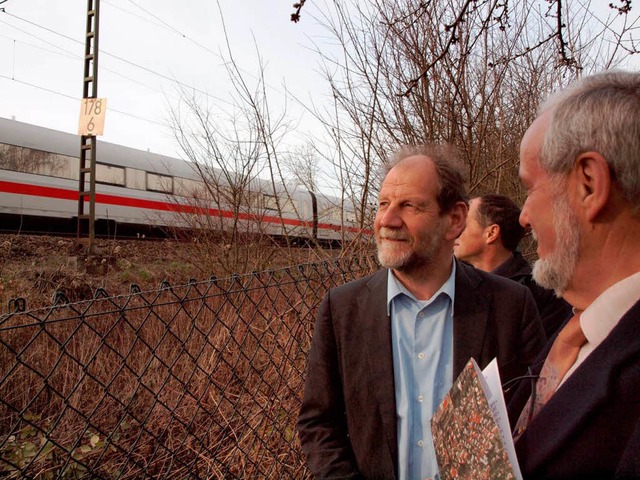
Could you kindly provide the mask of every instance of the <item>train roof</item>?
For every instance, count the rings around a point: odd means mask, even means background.
[[[80,136],[64,132],[0,117],[0,143],[15,145],[67,156],[80,157]],[[141,169],[147,171],[169,174],[189,178],[197,178],[198,176],[192,164],[184,160],[98,140],[97,145],[97,160],[102,163]]]

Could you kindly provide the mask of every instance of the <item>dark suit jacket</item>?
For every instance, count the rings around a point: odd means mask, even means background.
[[[516,443],[516,449],[524,479],[583,479],[640,478],[640,301],[622,317],[619,323],[604,340],[585,360],[555,393],[532,421]],[[511,424],[514,425],[530,394],[530,383],[526,381],[520,384],[508,406]],[[552,342],[552,338],[537,362],[534,373],[538,374]]]
[[[563,298],[558,298],[552,290],[546,289],[540,286],[533,280],[531,266],[519,252],[514,252],[510,258],[491,272],[494,274],[505,277],[524,285],[530,290],[534,298],[547,338],[553,336],[561,325],[572,316],[572,308]]]
[[[309,357],[303,401],[298,423],[299,437],[311,472],[320,479],[360,478],[375,479],[395,479],[398,461],[396,413],[390,320],[387,314],[387,269],[331,290],[320,306]],[[482,368],[497,356],[503,381],[523,374],[544,345],[544,334],[533,299],[528,289],[516,283],[458,262],[455,282],[453,374],[457,376],[472,356]]]

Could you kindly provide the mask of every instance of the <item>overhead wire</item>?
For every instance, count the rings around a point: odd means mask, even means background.
[[[54,55],[58,55],[71,60],[78,60],[82,59],[82,56],[69,51],[47,41],[31,33],[24,31],[23,33],[31,36],[36,39],[52,45],[61,50],[63,53],[56,51],[50,50],[39,45],[20,40],[0,34],[0,38],[4,38],[14,42],[28,46],[32,48],[45,51]],[[101,66],[100,69],[121,77],[127,80],[137,84],[145,88],[164,95],[168,95],[165,92],[141,81],[121,73],[108,67]],[[170,95],[173,99],[178,99],[178,96]],[[1,19],[0,23],[5,23]]]
[[[132,0],[127,0],[132,4],[150,16],[156,19],[170,31],[178,35],[187,40],[206,51],[222,60],[224,60],[220,54],[214,51],[202,44],[196,41],[189,36],[183,33],[177,29],[155,15]]]
[[[102,48],[98,54],[109,56],[127,64],[140,69],[169,81],[189,90],[199,93],[219,102],[221,102],[233,107],[233,103],[226,99],[213,95],[206,91],[184,83],[176,79],[158,72],[154,70],[106,51]],[[78,40],[56,31],[5,11],[6,14],[21,21],[25,22],[49,32],[79,44],[84,45],[84,43]]]
[[[54,94],[79,102],[83,99],[66,94],[61,92],[28,82],[21,80],[16,79],[2,74],[0,74],[0,78],[4,78],[11,81]],[[110,107],[106,107],[108,111],[112,111],[120,114],[128,116],[151,123],[164,127],[168,125],[143,117]]]
[[[29,46],[33,48],[39,49],[55,55],[59,55],[69,59],[77,60],[83,57],[74,53],[41,37],[0,20],[0,23],[3,23],[25,34],[54,47],[62,52],[49,50],[41,46],[29,43],[22,40],[19,40],[0,34],[0,37]],[[80,98],[52,89],[21,80],[16,79],[15,75],[11,78],[1,74],[0,77],[14,81],[18,83],[63,97],[77,101],[81,100]],[[164,124],[148,118],[137,115],[115,108],[110,104],[107,110],[117,113],[144,121],[150,123],[165,127],[169,124]],[[113,74],[119,76],[153,91],[164,94],[166,93],[154,88],[135,79],[107,67],[100,67],[100,68]]]
[[[136,17],[141,20],[161,28],[163,28],[163,25],[152,21],[147,18],[144,17],[121,7],[107,0],[101,0],[102,2],[103,3],[108,5],[116,9]]]
[[[218,53],[190,37],[190,36],[182,32],[141,6],[133,0],[127,0],[132,4],[150,16],[162,23],[162,25],[166,27],[166,29],[178,35],[221,60],[226,63],[227,62],[222,55]],[[263,79],[248,71],[239,67],[238,70],[244,74],[249,76],[256,80],[262,81]],[[278,88],[268,84],[265,81],[265,86],[280,94],[284,93]],[[133,16],[135,14],[129,11]],[[122,9],[120,10],[127,11]]]
[[[0,23],[2,23],[12,28],[29,36],[36,38],[41,41],[50,45],[53,47],[63,51],[66,53],[70,53],[69,51],[40,37],[38,37],[31,33],[12,24],[0,19]],[[1,36],[15,41],[17,39],[10,38],[3,35],[0,35]]]
[[[225,63],[227,61],[218,53],[185,34],[142,7],[132,0],[127,0],[132,4],[147,14],[161,22],[161,24],[147,20],[151,24],[172,32],[178,35],[214,56]],[[187,87],[192,90],[218,101],[231,105],[231,103],[224,99],[210,94],[207,92],[185,84],[165,75],[143,66],[120,57],[107,51],[101,50],[99,54],[104,54],[141,69],[165,79],[174,82],[183,87]],[[26,22],[77,43],[83,44],[83,42],[18,16],[12,14],[8,12],[3,12],[17,19]],[[115,6],[113,3],[106,0],[101,0],[105,3],[137,18],[143,19],[143,17],[121,7]],[[260,78],[244,69],[238,68],[241,72],[252,77],[255,80],[261,80]],[[280,94],[284,93],[278,88],[265,83],[265,85]]]
[[[165,29],[192,43],[220,60],[225,61],[221,55],[195,40],[177,29],[134,1],[128,0],[131,4],[156,21],[151,20],[114,4],[106,0],[101,1],[125,13],[147,22],[156,27]],[[112,58],[166,80],[188,91],[196,92],[218,102],[231,106],[235,104],[224,98],[219,97],[208,92],[185,83],[147,67],[101,49],[99,53]],[[32,21],[13,14],[5,10],[1,12],[18,20],[34,26],[73,42],[77,44],[84,45],[81,41]],[[157,89],[152,88],[149,84],[141,82],[100,64],[100,69],[120,76],[143,87],[166,95],[166,92],[161,92]],[[0,20],[1,22],[54,47],[70,55],[75,55],[63,48],[4,21]],[[158,122],[119,110],[109,105],[108,109],[121,114],[159,125],[167,126]],[[70,98],[75,97],[27,82],[19,82],[29,86]],[[244,73],[261,81],[265,81],[242,69],[238,69]],[[280,90],[265,83],[265,86],[281,94]],[[300,102],[297,98],[293,97],[295,101]],[[174,99],[178,97],[171,95]]]

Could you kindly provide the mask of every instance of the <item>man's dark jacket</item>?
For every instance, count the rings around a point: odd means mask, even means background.
[[[614,329],[561,386],[534,418],[516,443],[516,450],[524,479],[640,479],[640,300],[625,314]],[[524,381],[519,384],[508,407],[511,425],[514,425],[531,392],[530,381]],[[533,373],[538,374],[554,339],[552,338],[536,362]]]
[[[533,280],[531,266],[519,252],[513,252],[513,255],[494,270],[491,272],[497,275],[508,278],[524,285],[530,290],[534,298],[547,338],[553,336],[561,325],[572,315],[572,307],[563,299],[557,297],[553,291],[544,288],[540,286]]]
[[[320,306],[309,357],[303,401],[298,423],[300,441],[311,472],[319,479],[365,478],[370,479],[396,479],[398,456],[396,413],[390,319],[387,315],[387,269],[331,290]],[[453,331],[453,377],[457,376],[472,356],[482,369],[496,356],[503,381],[523,374],[544,345],[545,337],[533,299],[528,289],[512,281],[479,270],[457,261]]]

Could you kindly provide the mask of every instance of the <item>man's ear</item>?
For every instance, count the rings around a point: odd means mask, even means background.
[[[465,202],[459,201],[461,202],[456,202],[449,212],[448,215],[450,223],[445,238],[448,240],[454,240],[460,236],[466,226],[467,215],[468,213],[468,207]]]
[[[604,157],[596,152],[585,152],[577,157],[574,167],[574,172],[577,184],[577,188],[578,202],[584,213],[587,221],[593,222],[597,217],[606,205],[610,198],[611,190],[611,175],[609,167]]]
[[[495,224],[492,224],[486,228],[484,232],[485,240],[486,244],[491,244],[497,241],[500,235],[500,229],[499,225]]]

